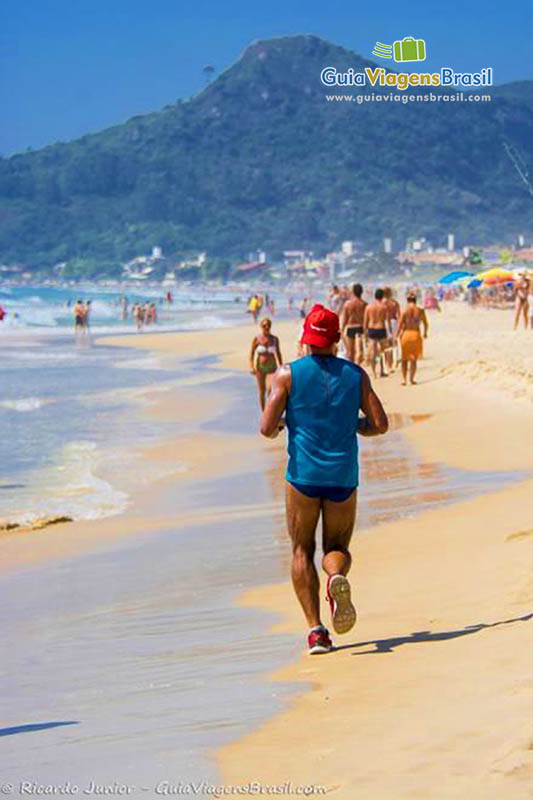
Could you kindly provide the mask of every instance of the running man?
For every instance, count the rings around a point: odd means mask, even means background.
[[[380,377],[385,377],[383,361],[383,355],[389,334],[387,319],[387,307],[384,301],[384,293],[383,289],[379,288],[375,291],[375,302],[366,306],[364,317],[364,334],[369,338],[369,360],[374,378],[377,378],[376,369],[376,360],[380,360]]]
[[[340,319],[340,326],[343,336],[345,344],[347,357],[353,363],[362,364],[364,360],[364,318],[365,310],[368,304],[362,299],[363,289],[362,284],[358,283],[352,287],[353,297],[347,301],[344,305]]]
[[[516,288],[516,309],[514,325],[514,329],[517,329],[521,317],[523,315],[524,325],[527,330],[529,321],[528,318],[529,303],[530,281],[527,272],[524,271],[520,273],[520,279],[517,283]]]
[[[427,338],[429,326],[425,310],[417,306],[417,297],[414,292],[408,294],[407,299],[408,305],[406,309],[401,315],[398,330],[398,337],[401,343],[402,383],[405,387],[407,380],[408,366],[410,383],[414,385],[418,359],[422,357],[423,351],[423,344],[419,326],[423,325],[424,331],[424,338]]]
[[[320,305],[314,305],[305,321],[302,343],[310,348],[310,354],[280,368],[275,374],[271,393],[262,417],[260,431],[266,437],[275,438],[283,428],[282,416],[285,411],[288,434],[288,465],[286,475],[286,509],[288,530],[292,543],[291,575],[294,589],[309,626],[308,647],[311,655],[329,652],[333,647],[329,632],[320,619],[319,579],[314,563],[315,531],[322,515],[323,545],[322,567],[327,575],[327,595],[330,605],[333,629],[339,634],[347,633],[356,622],[356,612],[351,600],[351,588],[346,576],[351,566],[349,546],[355,522],[358,479],[358,450],[357,435],[374,436],[385,433],[389,427],[387,417],[366,373],[359,366],[335,356],[340,334],[338,315]]]
[[[280,349],[279,339],[271,333],[272,324],[270,318],[264,318],[260,324],[261,331],[260,335],[253,338],[249,358],[249,365],[251,374],[255,376],[257,381],[260,406],[262,411],[265,406],[265,398],[268,392],[270,392],[272,384],[272,378],[277,369],[283,362]]]

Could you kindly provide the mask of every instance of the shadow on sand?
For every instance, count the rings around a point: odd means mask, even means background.
[[[443,641],[473,634],[483,630],[509,624],[528,621],[533,619],[533,612],[523,616],[491,623],[481,623],[468,626],[462,629],[438,632],[424,631],[418,631],[408,635],[344,645],[335,648],[335,651],[364,647],[373,645],[374,649],[366,650],[352,653],[352,655],[380,654],[392,652],[401,645],[414,644],[422,642]]]
[[[21,725],[5,728],[0,728],[0,737],[4,736],[8,736],[20,733],[29,732],[33,732],[56,727],[80,724],[76,721],[52,721],[50,722],[38,723]]]

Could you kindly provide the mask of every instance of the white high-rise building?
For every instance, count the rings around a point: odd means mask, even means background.
[[[523,234],[519,234],[521,235],[518,235],[518,246],[519,248],[523,248],[525,244],[525,239]]]
[[[449,252],[453,252],[455,249],[455,238],[454,234],[450,233],[447,237],[447,248]]]
[[[383,240],[383,249],[385,253],[390,254],[392,251],[392,239],[389,237],[385,237]]]

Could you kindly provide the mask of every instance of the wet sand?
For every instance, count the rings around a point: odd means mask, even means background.
[[[155,393],[148,413],[182,426],[177,436],[134,457],[165,464],[165,476],[138,492],[126,514],[100,522],[59,525],[44,532],[2,534],[3,568],[20,612],[9,626],[11,641],[23,649],[13,657],[14,676],[24,667],[26,699],[10,706],[5,726],[50,721],[79,723],[51,728],[26,744],[21,735],[8,738],[11,775],[20,774],[30,752],[45,778],[60,780],[66,759],[78,775],[149,781],[199,767],[192,751],[225,743],[218,760],[224,782],[320,783],[335,790],[336,797],[409,798],[525,798],[531,774],[531,731],[524,713],[532,693],[527,644],[531,639],[533,587],[528,568],[533,540],[529,508],[533,482],[521,474],[530,468],[531,421],[496,387],[478,398],[479,387],[457,386],[462,374],[441,373],[454,359],[441,332],[428,345],[417,388],[401,387],[397,376],[378,382],[388,410],[397,413],[402,430],[364,447],[362,459],[368,487],[361,491],[361,513],[354,572],[360,618],[355,631],[343,639],[347,647],[321,659],[300,658],[305,628],[286,578],[289,554],[282,513],[284,441],[263,441],[256,435],[257,409],[249,426],[236,399],[253,403],[253,380],[245,376],[232,382],[223,370],[245,369],[252,326],[206,333],[147,335],[111,340],[174,357],[200,358],[220,353],[221,376],[168,393]],[[221,533],[231,561],[216,560],[206,577],[221,591],[216,609],[195,578],[213,558],[212,544]],[[299,323],[276,323],[285,356],[291,358]],[[214,680],[223,688],[224,698],[212,699],[202,682]],[[475,328],[471,317],[453,309],[456,328]],[[275,672],[275,682],[258,678],[290,660],[293,664]],[[217,775],[211,762],[204,761],[200,778]],[[185,562],[176,540],[190,542]],[[230,604],[244,590],[241,610]],[[415,501],[421,515],[406,518]],[[67,631],[74,645],[69,652],[63,631]],[[182,745],[193,730],[190,751]],[[264,724],[265,716],[289,708]],[[267,632],[268,618],[280,620]],[[211,551],[198,547],[200,535]]]

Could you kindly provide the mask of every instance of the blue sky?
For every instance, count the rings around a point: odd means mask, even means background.
[[[236,60],[251,40],[298,33],[313,33],[370,58],[375,40],[388,43],[408,35],[426,39],[428,56],[424,66],[431,70],[450,65],[457,71],[476,71],[484,66],[494,66],[496,83],[533,78],[533,60],[531,56],[531,31],[533,27],[533,3],[529,0],[512,0],[506,3],[471,0],[440,3],[417,0],[408,4],[387,0],[372,3],[272,0],[268,2],[197,0],[185,3],[178,0],[90,0],[4,0],[0,31],[0,89],[3,113],[0,129],[0,154],[4,155],[57,141],[66,141],[126,120],[134,114],[156,110],[180,97],[186,98],[204,86],[203,65],[213,63],[220,71]]]

